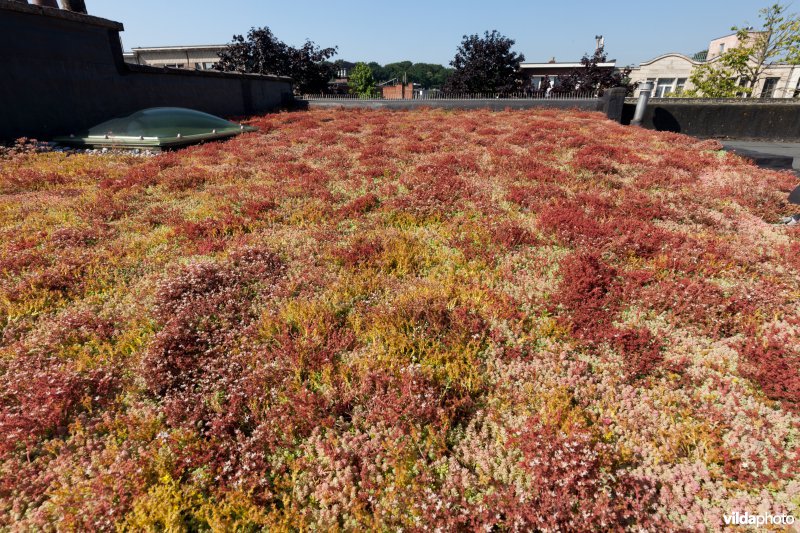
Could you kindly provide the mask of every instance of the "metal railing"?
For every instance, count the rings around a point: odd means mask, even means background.
[[[446,93],[438,92],[429,92],[415,93],[411,99],[416,100],[526,100],[549,99],[563,100],[594,99],[598,97],[594,92],[557,92],[553,91],[548,93],[543,91],[511,93]],[[296,98],[300,100],[345,100],[349,101],[360,100],[380,101],[403,100],[399,98],[385,98],[381,96],[364,97],[354,94],[304,94]]]

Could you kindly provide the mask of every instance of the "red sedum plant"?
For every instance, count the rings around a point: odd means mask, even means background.
[[[797,183],[795,175],[758,169],[711,141],[624,127],[593,113],[570,111],[423,111],[318,110],[252,117],[258,132],[144,159],[123,153],[67,155],[24,142],[0,155],[0,529],[21,530],[649,530],[718,530],[730,513],[799,514],[800,499],[799,231],[771,224],[787,213],[786,193]]]

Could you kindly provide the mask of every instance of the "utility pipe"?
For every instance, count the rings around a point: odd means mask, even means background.
[[[646,82],[641,85],[639,97],[637,103],[633,120],[631,122],[631,126],[641,126],[644,115],[653,87],[653,82]]]

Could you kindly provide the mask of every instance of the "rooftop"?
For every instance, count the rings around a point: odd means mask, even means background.
[[[169,46],[147,47],[135,47],[131,49],[131,52],[169,51],[196,50],[214,50],[226,48],[229,45],[223,44],[212,44],[210,45],[189,45]]]
[[[227,530],[261,530],[291,523],[306,529],[337,530],[344,515],[354,529],[452,529],[467,516],[466,529],[568,529],[567,520],[584,529],[715,530],[735,500],[744,509],[780,509],[796,497],[800,391],[797,296],[800,285],[800,234],[776,223],[786,212],[786,193],[798,183],[793,173],[761,170],[712,141],[624,126],[584,111],[421,110],[410,112],[332,110],[267,114],[245,120],[259,131],[155,156],[21,151],[0,158],[0,463],[6,487],[24,487],[0,502],[26,511],[0,513],[0,530],[57,529],[66,516],[79,529],[157,530],[175,508],[186,512],[174,522],[206,530],[224,521]]]
[[[545,68],[566,69],[579,68],[584,65],[580,62],[545,62],[541,63],[521,63],[519,68]],[[616,66],[616,60],[602,63],[598,63],[598,67],[613,68]]]

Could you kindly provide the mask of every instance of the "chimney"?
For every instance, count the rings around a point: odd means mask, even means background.
[[[78,13],[87,14],[87,9],[84,0],[61,0],[62,8],[65,10],[72,11]]]
[[[59,8],[58,4],[56,0],[32,0],[32,4],[37,6],[53,8],[57,9]]]

